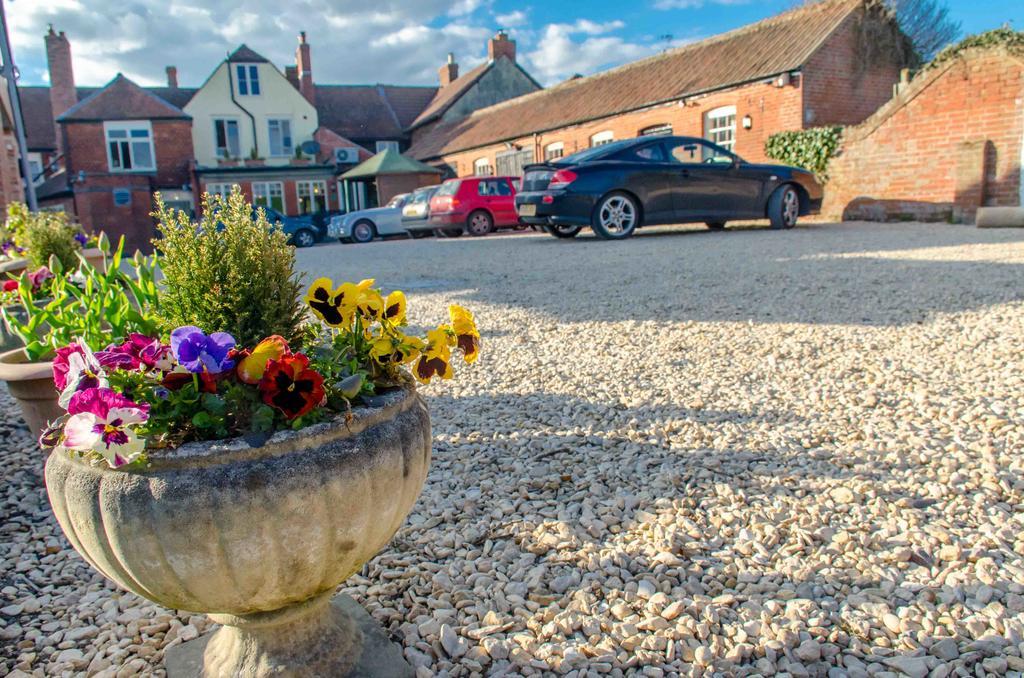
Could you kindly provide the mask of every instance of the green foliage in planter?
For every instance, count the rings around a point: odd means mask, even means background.
[[[168,209],[158,197],[156,216],[163,237],[154,241],[155,250],[161,255],[160,268],[164,277],[159,308],[164,331],[187,325],[199,326],[207,334],[219,331],[229,332],[241,346],[253,346],[269,335],[279,334],[290,341],[297,339],[305,313],[300,301],[301,282],[294,270],[294,250],[280,227],[269,223],[262,208],[254,212],[236,186],[226,201],[220,196],[203,196],[203,218],[197,226],[184,212]]]
[[[827,179],[827,167],[830,160],[838,151],[842,138],[843,128],[837,126],[815,128],[799,131],[782,132],[771,135],[765,145],[765,152],[767,156],[784,164],[807,169],[823,180]]]
[[[81,228],[68,220],[67,215],[61,212],[42,211],[33,213],[22,203],[13,203],[8,206],[8,215],[4,227],[3,239],[11,241],[25,250],[25,255],[34,267],[45,266],[54,256],[60,261],[64,269],[70,270],[76,268],[79,260],[77,254],[82,248],[76,237],[81,233]]]
[[[19,301],[17,305],[0,309],[6,327],[23,342],[29,359],[34,361],[51,359],[58,348],[68,345],[80,337],[89,345],[101,347],[120,342],[135,332],[153,336],[157,329],[155,311],[158,303],[157,286],[155,280],[155,257],[145,257],[138,253],[127,263],[131,273],[122,270],[124,241],[122,237],[115,252],[109,257],[107,270],[103,271],[76,257],[73,273],[66,274],[58,257],[53,257],[49,263],[54,276],[41,288],[35,289],[27,271],[19,279]]]
[[[969,49],[1003,47],[1015,54],[1024,54],[1024,32],[1011,29],[1007,27],[1003,27],[982,33],[969,36],[958,43],[947,47],[938,53],[932,61],[925,66],[923,70],[934,68],[956,58],[963,52]]]

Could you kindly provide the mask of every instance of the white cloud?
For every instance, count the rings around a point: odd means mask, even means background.
[[[703,7],[706,4],[704,0],[655,0],[652,6],[656,9],[661,10],[691,9]],[[751,0],[710,0],[713,4],[726,5],[735,5],[748,4]]]
[[[516,10],[505,14],[496,14],[495,19],[499,27],[504,28],[511,28],[523,25],[527,20],[527,12],[520,10]]]
[[[542,30],[536,47],[524,56],[528,70],[542,83],[551,84],[564,80],[578,73],[586,75],[613,66],[652,54],[657,50],[657,46],[632,43],[618,36],[608,34],[625,27],[622,21],[599,23],[584,19],[571,24],[560,23],[548,24]]]

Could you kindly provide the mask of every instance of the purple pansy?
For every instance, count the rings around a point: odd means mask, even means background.
[[[128,340],[119,345],[111,345],[96,354],[97,358],[102,365],[109,369],[136,369],[143,365],[147,370],[157,369],[165,372],[170,371],[173,367],[169,346],[163,344],[158,340],[142,334],[134,333],[129,336]]]
[[[92,388],[74,393],[68,404],[68,420],[64,427],[63,447],[69,450],[99,453],[113,469],[131,462],[139,456],[145,447],[144,441],[137,436],[131,428],[147,421],[149,413],[149,403],[136,403],[108,388]]]
[[[88,242],[88,237],[82,232],[76,232],[73,237],[83,248]]]
[[[235,339],[229,334],[222,332],[215,332],[209,335],[204,334],[197,326],[185,326],[175,329],[171,334],[170,347],[173,355],[180,365],[192,373],[206,372],[216,374],[230,370],[234,367],[235,361],[229,357],[236,344]]]
[[[27,274],[27,277],[34,290],[38,290],[44,281],[54,277],[52,272],[45,266],[43,266]]]

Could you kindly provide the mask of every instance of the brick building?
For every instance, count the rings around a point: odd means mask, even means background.
[[[793,10],[737,30],[588,77],[573,79],[556,86],[476,111],[460,120],[439,122],[414,130],[410,153],[418,159],[441,166],[456,174],[518,174],[523,164],[570,153],[609,141],[647,134],[674,134],[706,137],[753,161],[764,160],[764,141],[775,132],[831,124],[848,124],[862,121],[890,98],[893,86],[910,55],[909,45],[889,14],[879,3],[868,0],[826,0]]]
[[[0,219],[6,214],[6,208],[9,203],[24,201],[24,187],[21,180],[21,173],[19,165],[19,157],[14,129],[14,120],[7,91],[7,81],[0,76]]]
[[[929,219],[969,221],[981,206],[1023,206],[1024,196],[1021,167],[1024,156],[1024,55],[1014,54],[1001,47],[969,50],[921,73],[891,101],[862,124],[846,130],[840,154],[829,165],[830,178],[823,213],[848,219]]]

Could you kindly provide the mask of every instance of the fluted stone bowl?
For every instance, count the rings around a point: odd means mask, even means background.
[[[358,655],[358,630],[327,604],[336,587],[387,544],[416,502],[430,463],[431,437],[428,409],[413,387],[381,396],[373,407],[355,408],[348,423],[344,417],[295,432],[279,432],[261,445],[244,439],[188,444],[174,450],[155,452],[144,470],[121,471],[93,465],[59,451],[50,454],[44,474],[52,508],[69,541],[87,561],[120,586],[169,608],[206,613],[224,626],[208,644],[205,657],[206,675],[343,675],[354,654]]]

